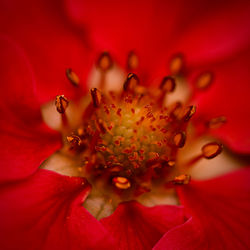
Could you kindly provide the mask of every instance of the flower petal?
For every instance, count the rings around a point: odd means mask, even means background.
[[[138,54],[140,63],[140,72],[144,77],[148,74],[153,74],[160,76],[167,73],[167,63],[171,55],[178,52],[182,52],[186,55],[188,60],[192,65],[210,62],[229,55],[241,49],[248,44],[250,39],[248,14],[250,6],[247,1],[227,1],[227,3],[215,1],[198,1],[194,0],[190,1],[127,1],[125,2],[109,1],[110,2],[66,0],[66,9],[71,19],[82,28],[87,27],[95,45],[100,50],[108,50],[112,52],[119,61],[124,66],[129,51],[133,50]]]
[[[225,2],[211,1],[208,6],[205,5],[206,8],[195,18],[189,24],[179,38],[173,49],[184,53],[190,66],[198,65],[198,66],[217,61],[231,56],[248,47],[250,40],[250,32],[249,28],[250,22],[249,18],[250,6],[249,1],[241,0],[239,1],[229,1]]]
[[[248,168],[220,177],[206,181],[193,181],[189,185],[179,189],[179,194],[181,201],[188,213],[193,217],[185,224],[165,234],[155,249],[164,249],[167,245],[169,249],[248,249],[250,246],[249,232],[250,222],[249,214],[250,208],[250,186],[249,182],[250,174],[250,169]]]
[[[174,206],[169,206],[165,205],[152,207],[146,207],[134,201],[124,203],[120,204],[112,215],[101,220],[101,222],[104,226],[111,234],[116,239],[120,249],[152,249],[152,248],[165,232],[178,225],[184,222],[185,220],[182,207]]]
[[[1,131],[0,138],[0,155],[1,161],[0,182],[10,180],[26,177],[36,170],[43,160],[44,160],[57,149],[61,146],[59,134],[51,130],[43,123],[38,103],[34,95],[35,89],[35,80],[31,66],[23,50],[7,37],[1,37],[0,42],[0,51],[3,64],[0,68],[0,83],[1,87],[0,100],[1,115],[0,120],[0,127]]]
[[[132,49],[139,57],[140,68],[145,75],[149,69],[151,71],[159,66],[158,61],[165,52],[169,51],[169,43],[172,42],[172,37],[181,30],[183,26],[192,16],[195,11],[201,7],[201,4],[195,0],[191,2],[181,1],[134,1],[130,0],[125,2],[117,1],[102,2],[100,1],[88,1],[68,0],[66,3],[66,9],[70,18],[81,28],[87,27],[94,44],[98,51],[103,50],[109,50],[121,64],[125,67],[128,55]],[[190,8],[193,3],[197,9]]]
[[[80,85],[84,88],[86,75],[89,71],[88,67],[92,65],[92,61],[88,57],[89,48],[84,31],[78,30],[67,22],[67,18],[64,14],[62,1],[46,1],[40,0],[36,1],[26,0],[21,2],[17,0],[3,0],[0,5],[0,15],[1,31],[8,35],[19,44],[21,45],[30,61],[37,79],[37,95],[42,103],[49,101],[59,94],[64,94],[69,98],[77,95],[79,88],[77,89],[70,84],[65,73],[67,68],[72,68],[81,79]]]
[[[14,184],[10,184],[2,186],[0,192],[0,211],[1,216],[0,235],[0,243],[1,249],[63,249],[106,249],[111,246],[110,238],[106,231],[100,223],[81,206],[89,192],[90,187],[83,178],[62,176],[47,170],[38,170],[35,174],[27,179]]]
[[[211,131],[215,135],[219,136],[223,140],[235,151],[242,153],[250,153],[250,133],[249,129],[250,123],[250,119],[249,102],[247,94],[250,90],[250,84],[249,86],[250,78],[249,70],[250,64],[250,48],[239,55],[223,63],[211,66],[210,70],[215,74],[215,81],[211,87],[203,93],[200,93],[197,99],[198,107],[196,117],[196,119],[206,119],[206,120],[220,116],[225,116],[227,119],[227,123],[217,130]]]

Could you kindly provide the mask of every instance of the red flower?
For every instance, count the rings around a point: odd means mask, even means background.
[[[187,185],[180,185],[176,189],[181,205],[159,205],[151,207],[142,206],[138,201],[129,201],[121,203],[111,215],[97,221],[84,207],[92,206],[91,213],[99,200],[86,204],[91,194],[91,186],[86,179],[79,177],[69,177],[39,167],[50,155],[62,146],[59,133],[49,128],[44,122],[40,109],[41,105],[53,99],[59,94],[64,94],[70,99],[78,95],[65,76],[65,69],[70,67],[79,74],[81,88],[86,88],[85,83],[97,53],[107,49],[121,67],[126,68],[127,54],[133,49],[138,56],[140,65],[136,72],[147,87],[154,80],[173,72],[168,72],[168,62],[174,53],[182,52],[185,57],[185,68],[181,68],[186,80],[193,83],[198,75],[207,70],[213,72],[215,79],[213,85],[202,93],[196,92],[193,101],[199,104],[193,123],[199,122],[223,115],[227,117],[229,123],[212,133],[225,143],[233,152],[248,154],[250,149],[249,132],[248,128],[250,122],[247,95],[249,88],[249,17],[250,6],[247,1],[236,2],[190,1],[155,2],[98,3],[75,1],[56,2],[38,1],[34,3],[30,1],[21,2],[9,1],[1,1],[1,30],[0,45],[2,62],[0,103],[1,111],[1,135],[0,210],[1,214],[0,241],[1,249],[140,249],[154,248],[159,249],[246,249],[250,247],[249,234],[250,187],[249,183],[250,173],[247,167],[237,171],[203,181],[192,181]],[[235,158],[235,154],[231,152],[230,164],[224,173],[236,166],[246,164],[247,156]],[[183,176],[170,183],[186,181]],[[218,164],[210,164],[210,168],[219,168]],[[125,184],[115,179],[114,183]],[[104,208],[110,209],[105,203]]]

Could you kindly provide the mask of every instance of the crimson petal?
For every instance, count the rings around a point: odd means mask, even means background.
[[[59,94],[64,94],[71,99],[79,92],[69,82],[65,73],[67,68],[72,68],[81,79],[80,85],[84,88],[87,73],[89,72],[89,66],[92,65],[91,59],[89,57],[90,47],[87,41],[86,36],[83,30],[79,30],[73,26],[70,25],[64,13],[62,1],[48,1],[40,0],[36,1],[28,0],[21,1],[15,0],[3,0],[0,4],[0,25],[1,31],[8,35],[19,44],[20,44],[25,51],[29,60],[32,65],[37,81],[37,96],[42,104],[53,99]]]
[[[190,185],[179,189],[179,194],[181,202],[192,217],[187,223],[165,234],[161,241],[157,244],[156,249],[164,249],[167,245],[169,249],[249,249],[250,245],[249,233],[250,223],[250,186],[249,182],[250,176],[250,169],[244,169],[225,176],[210,180],[204,181],[192,181]]]
[[[166,74],[167,66],[167,62],[173,53],[182,52],[187,56],[188,61],[193,65],[214,61],[230,55],[240,50],[249,43],[250,35],[248,27],[249,21],[248,15],[250,6],[247,1],[227,1],[227,3],[216,1],[198,1],[194,0],[190,1],[129,1],[123,2],[111,1],[107,2],[93,1],[66,0],[66,9],[73,22],[82,28],[87,27],[95,45],[99,50],[108,50],[112,52],[120,62],[125,63],[129,50],[134,50],[139,56],[141,66],[140,72],[158,75]]]
[[[65,250],[72,249],[76,250],[85,249],[106,249],[112,246],[111,239],[102,225],[91,215],[84,209],[82,205],[91,188],[84,179],[76,177],[71,177],[63,176],[47,170],[39,170],[34,175],[25,180],[12,184],[2,185],[0,192],[0,213],[1,217],[0,234],[0,243],[1,249],[38,249],[46,249]]]
[[[250,78],[249,70],[250,64],[250,48],[230,60],[211,66],[211,70],[215,76],[215,81],[209,89],[200,94],[196,100],[198,103],[198,107],[196,117],[198,119],[208,119],[220,116],[225,116],[227,119],[227,123],[217,130],[211,131],[215,135],[219,136],[223,140],[235,151],[242,153],[250,153],[250,132],[249,128],[250,124],[250,119],[249,100],[247,94],[250,90],[250,84],[249,86]]]
[[[29,175],[37,169],[41,163],[61,145],[59,134],[51,130],[43,123],[38,102],[34,96],[35,88],[35,78],[30,64],[23,50],[11,40],[7,37],[1,37],[0,42],[0,48],[1,58],[3,65],[0,69],[1,90],[0,97],[0,106],[1,110],[0,125],[1,132],[0,137],[0,154],[1,162],[0,181],[4,181],[17,179],[25,177]]]
[[[166,206],[166,205],[151,207],[152,208],[146,207],[134,201],[121,203],[112,215],[101,220],[101,222],[114,238],[117,239],[117,244],[119,245],[119,249],[151,249],[161,237],[163,234],[172,228],[182,224],[185,220],[182,207],[174,206]]]

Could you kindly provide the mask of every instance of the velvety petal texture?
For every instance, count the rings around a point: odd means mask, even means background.
[[[166,232],[172,228],[184,223],[186,219],[184,215],[182,207],[174,206],[166,206],[166,205],[151,207],[145,207],[134,200],[129,202],[121,203],[112,215],[101,220],[101,222],[104,226],[116,240],[117,248],[122,250],[129,249],[139,249],[143,250],[147,249],[151,249],[162,236]]]
[[[58,250],[103,249],[108,249],[112,248],[112,240],[105,228],[91,215],[84,209],[82,205],[91,188],[84,179],[75,177],[69,177],[60,175],[47,170],[39,170],[32,176],[25,180],[20,181],[14,184],[2,185],[0,191],[0,212],[1,216],[0,235],[0,248],[4,250],[11,249],[21,250],[36,249],[49,250],[53,249]]]
[[[186,249],[234,249],[249,249],[250,245],[249,233],[250,227],[250,186],[249,182],[250,176],[250,170],[248,168],[228,174],[224,176],[205,181],[192,181],[189,185],[181,187],[178,192],[181,202],[184,206],[187,213],[189,213],[192,217],[189,221],[180,226],[166,233],[156,246],[155,249]]]
[[[79,93],[79,89],[85,88],[85,82],[86,76],[89,72],[89,66],[94,64],[88,56],[91,51],[90,46],[87,41],[85,31],[79,30],[68,22],[63,9],[63,1],[58,0],[54,1],[40,0],[36,1],[26,0],[22,1],[14,0],[3,0],[0,4],[0,31],[8,35],[23,48],[33,68],[37,81],[37,93],[38,100],[42,103],[52,100],[59,94],[65,94],[68,98],[73,98],[75,94]],[[81,79],[80,83],[81,87],[76,90],[69,82],[66,76],[65,72],[67,68],[72,68]]]
[[[83,29],[87,28],[91,39],[96,48],[100,50],[108,50],[112,52],[119,61],[125,65],[126,58],[130,50],[137,52],[141,63],[141,74],[144,76],[167,73],[167,63],[171,55],[175,53],[182,52],[187,58],[188,62],[193,65],[202,64],[214,61],[237,52],[249,44],[250,39],[249,22],[249,14],[250,6],[249,2],[244,0],[238,1],[199,1],[193,0],[188,2],[183,0],[173,1],[143,1],[142,0],[121,2],[113,1],[106,2],[92,1],[66,0],[66,8],[69,16],[78,27]]]
[[[36,87],[36,80],[30,63],[21,47],[16,44],[9,38],[5,36],[1,36],[0,41],[0,47],[1,59],[3,63],[0,69],[0,83],[1,87],[0,98],[0,107],[1,111],[0,124],[1,133],[0,136],[0,144],[1,148],[0,153],[1,163],[0,182],[22,178],[27,176],[34,172],[45,159],[61,146],[60,138],[59,134],[51,130],[43,123],[40,111],[40,106],[35,97]]]

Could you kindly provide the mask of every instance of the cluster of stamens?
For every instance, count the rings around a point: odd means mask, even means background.
[[[114,187],[120,190],[126,190],[131,189],[136,190],[140,189],[143,183],[152,183],[160,179],[173,184],[186,184],[190,181],[190,176],[182,174],[170,180],[169,177],[175,165],[178,149],[184,147],[186,140],[187,127],[191,117],[195,114],[196,106],[185,106],[181,102],[177,102],[169,106],[164,105],[166,96],[175,90],[175,79],[169,76],[164,77],[158,88],[148,90],[141,84],[136,74],[129,73],[124,83],[122,91],[114,92],[108,92],[103,89],[92,88],[90,91],[91,101],[83,113],[83,121],[81,126],[66,137],[70,146],[70,150],[73,151],[81,157],[85,171],[90,177],[93,180],[102,178],[106,184]],[[209,159],[214,157],[221,152],[221,146],[216,143],[209,143],[202,148],[202,157]],[[98,64],[104,77],[106,72],[112,66],[112,62],[107,53],[105,53],[98,59]],[[63,114],[68,105],[68,100],[63,96],[57,96],[56,101],[56,106],[59,113]],[[79,79],[75,73],[71,70],[67,70],[66,75],[75,87],[79,84]],[[211,126],[223,121],[223,118],[217,118],[217,120],[211,121]],[[136,65],[132,59],[132,63],[130,69]],[[175,66],[175,69],[178,65],[178,60]],[[208,76],[203,81],[203,85]],[[130,54],[131,57],[136,55]]]

